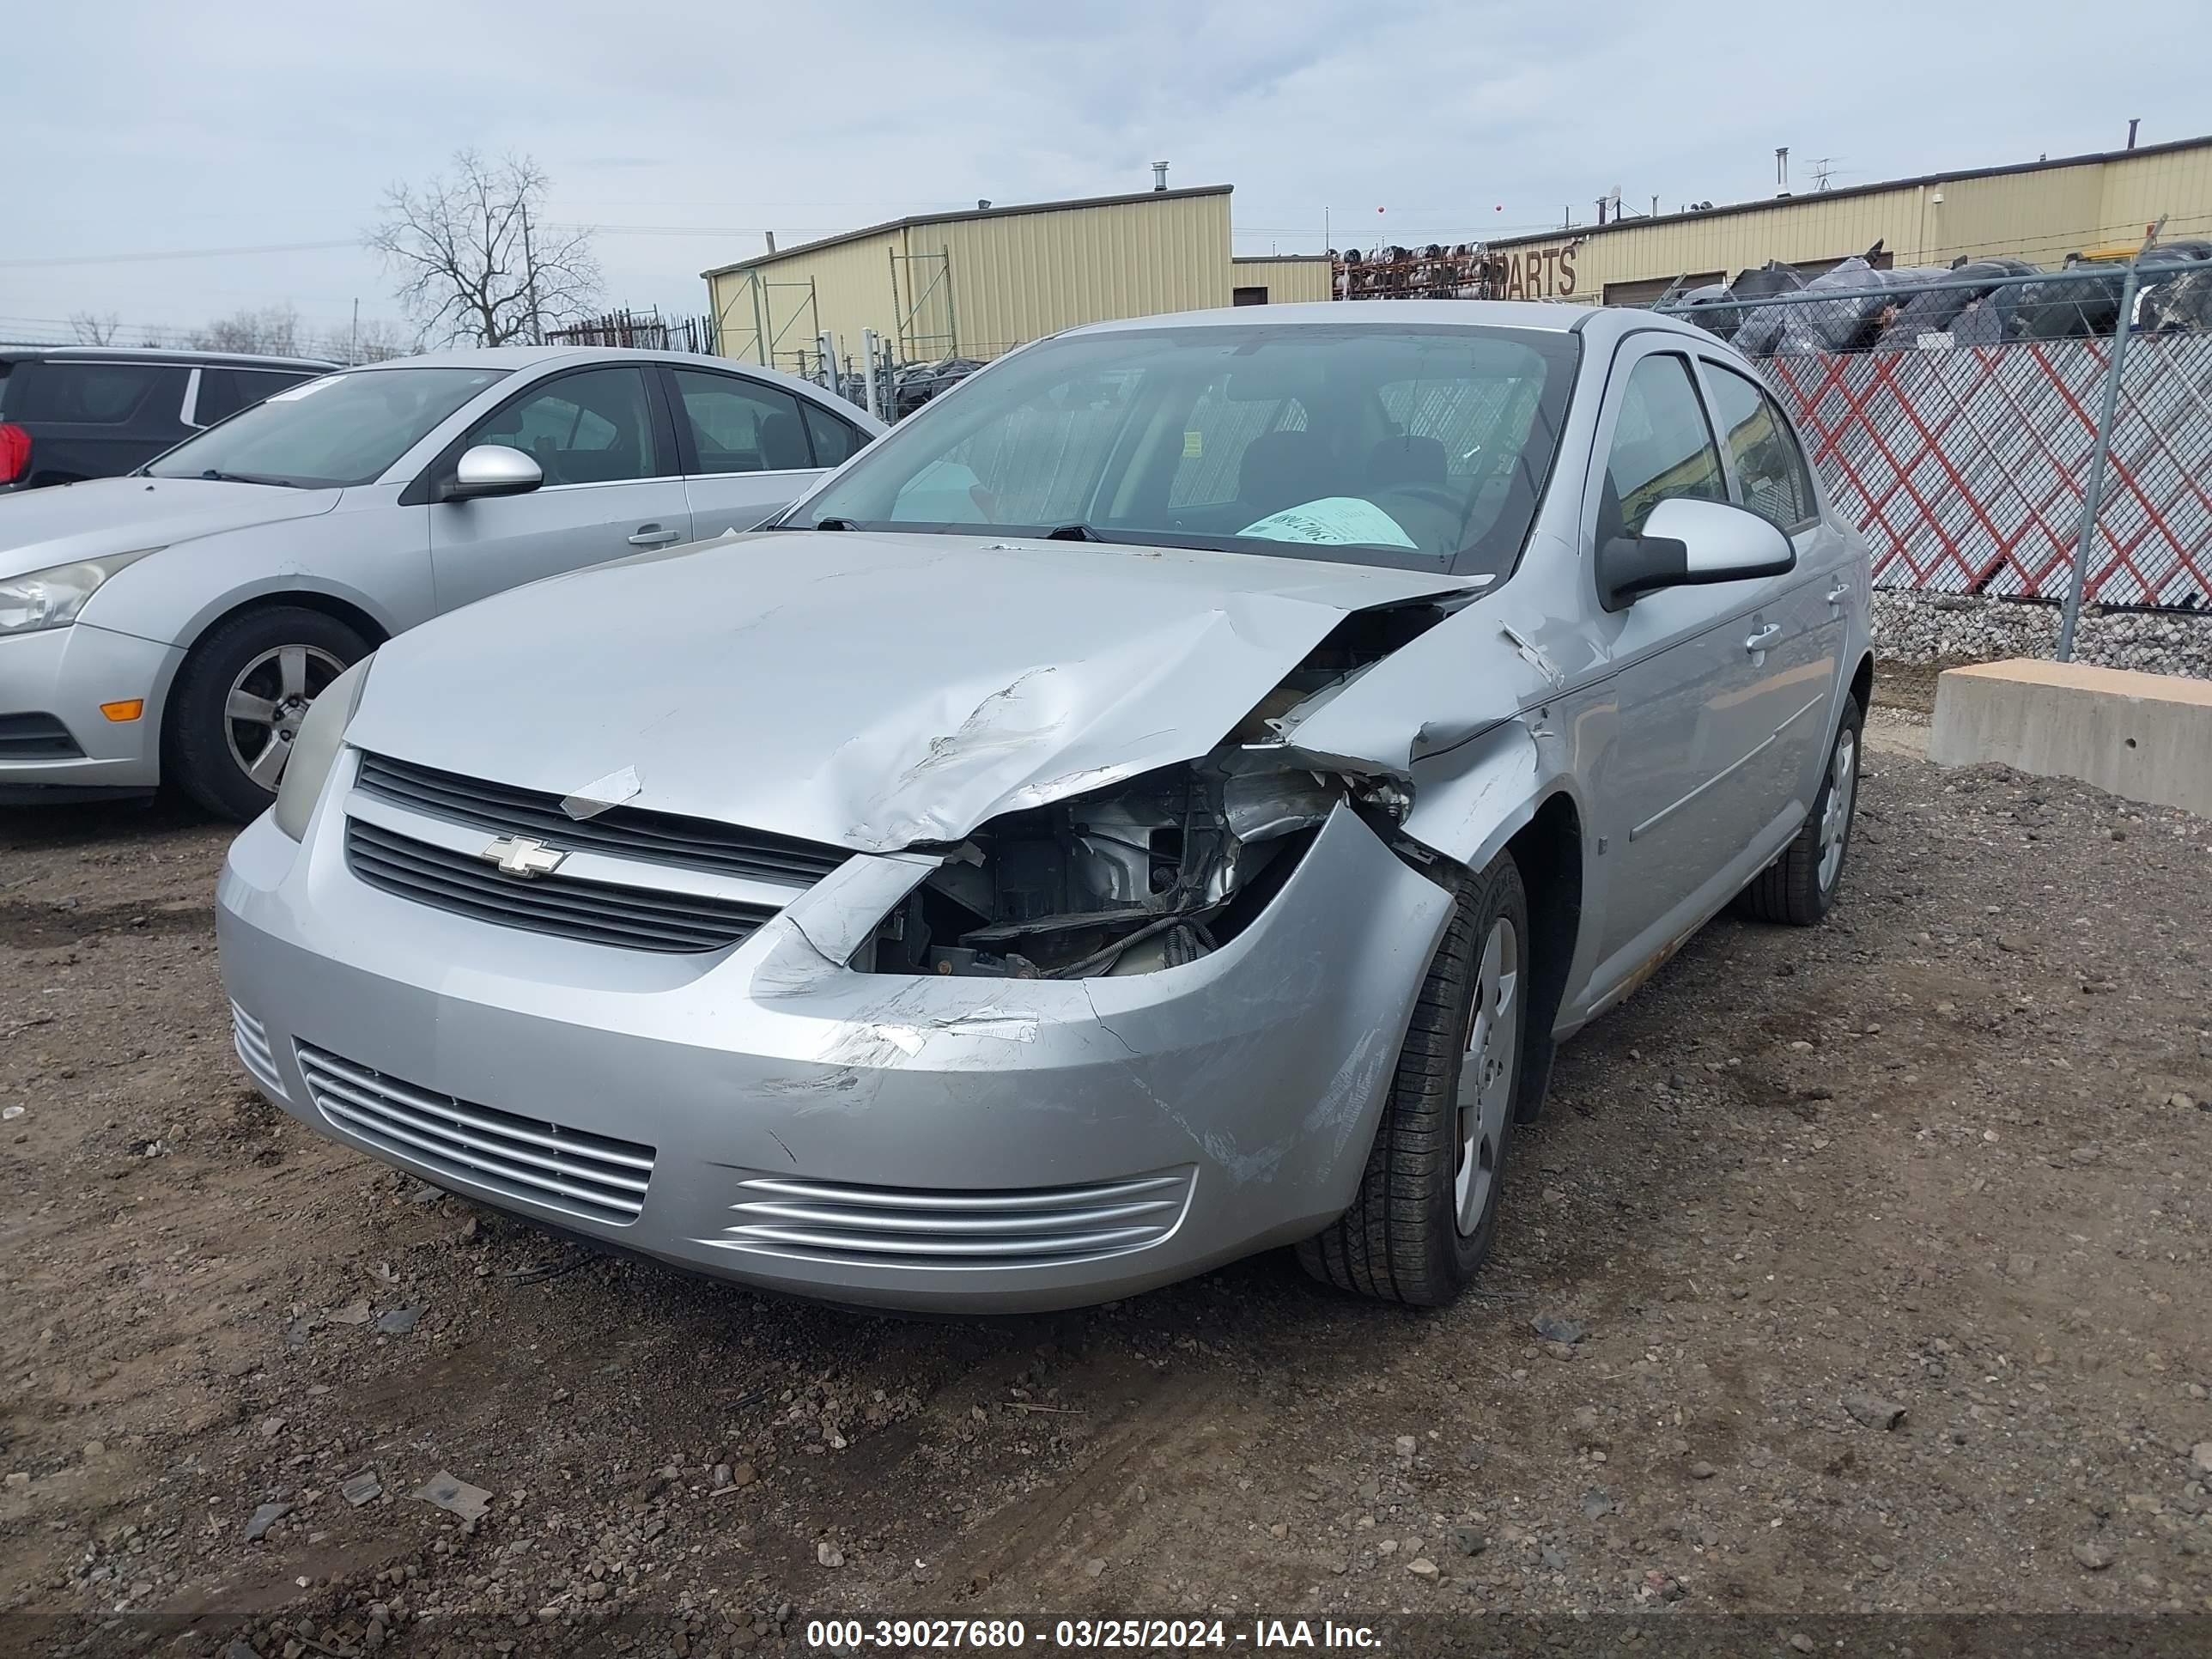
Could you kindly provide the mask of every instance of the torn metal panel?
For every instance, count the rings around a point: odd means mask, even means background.
[[[1563,790],[1581,806],[1581,789],[1570,768],[1568,750],[1552,732],[1529,719],[1516,719],[1444,755],[1417,763],[1413,773],[1412,806],[1400,826],[1402,835],[1471,869],[1481,870],[1534,816],[1553,793]]]
[[[1410,778],[1416,760],[1454,749],[1551,694],[1553,678],[1502,641],[1497,599],[1486,599],[1468,606],[1368,668],[1333,694],[1294,708],[1278,723],[1282,744],[1317,763]]]
[[[1471,587],[1463,579],[1300,559],[1104,545],[1083,547],[854,534],[749,536],[655,562],[630,562],[506,596],[496,615],[502,647],[486,651],[477,617],[416,629],[384,647],[386,694],[365,698],[349,740],[444,769],[566,796],[629,768],[641,782],[632,807],[732,822],[866,852],[958,840],[994,815],[1085,792],[1210,750],[1348,613]],[[613,612],[641,619],[636,628],[608,629]]]

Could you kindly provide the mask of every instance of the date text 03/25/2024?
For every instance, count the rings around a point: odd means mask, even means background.
[[[807,1647],[835,1653],[854,1653],[872,1649],[902,1652],[934,1650],[1012,1650],[1032,1645],[1066,1650],[1380,1650],[1381,1635],[1368,1626],[1303,1620],[1253,1620],[1243,1628],[1220,1620],[1062,1619],[1033,1630],[1018,1620],[861,1619],[811,1620],[804,1629]]]

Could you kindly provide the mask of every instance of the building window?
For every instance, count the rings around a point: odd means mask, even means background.
[[[1233,289],[1232,304],[1238,307],[1268,304],[1269,291],[1266,285],[1257,286],[1239,286]]]

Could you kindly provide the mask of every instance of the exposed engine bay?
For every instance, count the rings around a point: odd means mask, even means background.
[[[1147,972],[1193,962],[1225,944],[1267,905],[1331,811],[1346,802],[1385,828],[1408,804],[1397,781],[1302,765],[1282,739],[1289,713],[1330,696],[1375,662],[1442,620],[1448,609],[1425,604],[1349,615],[1250,713],[1224,744],[1198,761],[1146,774],[1097,792],[999,817],[958,845],[888,921],[872,942],[872,959],[854,964],[878,972],[1029,978],[1072,978]]]

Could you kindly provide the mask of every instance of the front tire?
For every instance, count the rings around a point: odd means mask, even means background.
[[[1296,1247],[1300,1264],[1317,1279],[1375,1298],[1431,1307],[1449,1304],[1477,1271],[1494,1237],[1505,1156],[1525,1055],[1530,936],[1526,888],[1510,854],[1503,854],[1462,889],[1416,1004],[1358,1192],[1349,1210],[1325,1231]]]
[[[357,631],[327,614],[297,605],[273,605],[242,613],[220,624],[195,646],[178,676],[170,702],[167,747],[172,777],[191,798],[210,812],[240,822],[251,820],[271,805],[301,720],[315,696],[371,648]]]
[[[1847,699],[1822,781],[1806,821],[1784,852],[1744,890],[1738,906],[1741,913],[1754,920],[1801,926],[1813,926],[1824,919],[1836,902],[1847,857],[1856,803],[1863,713],[1855,698]]]

